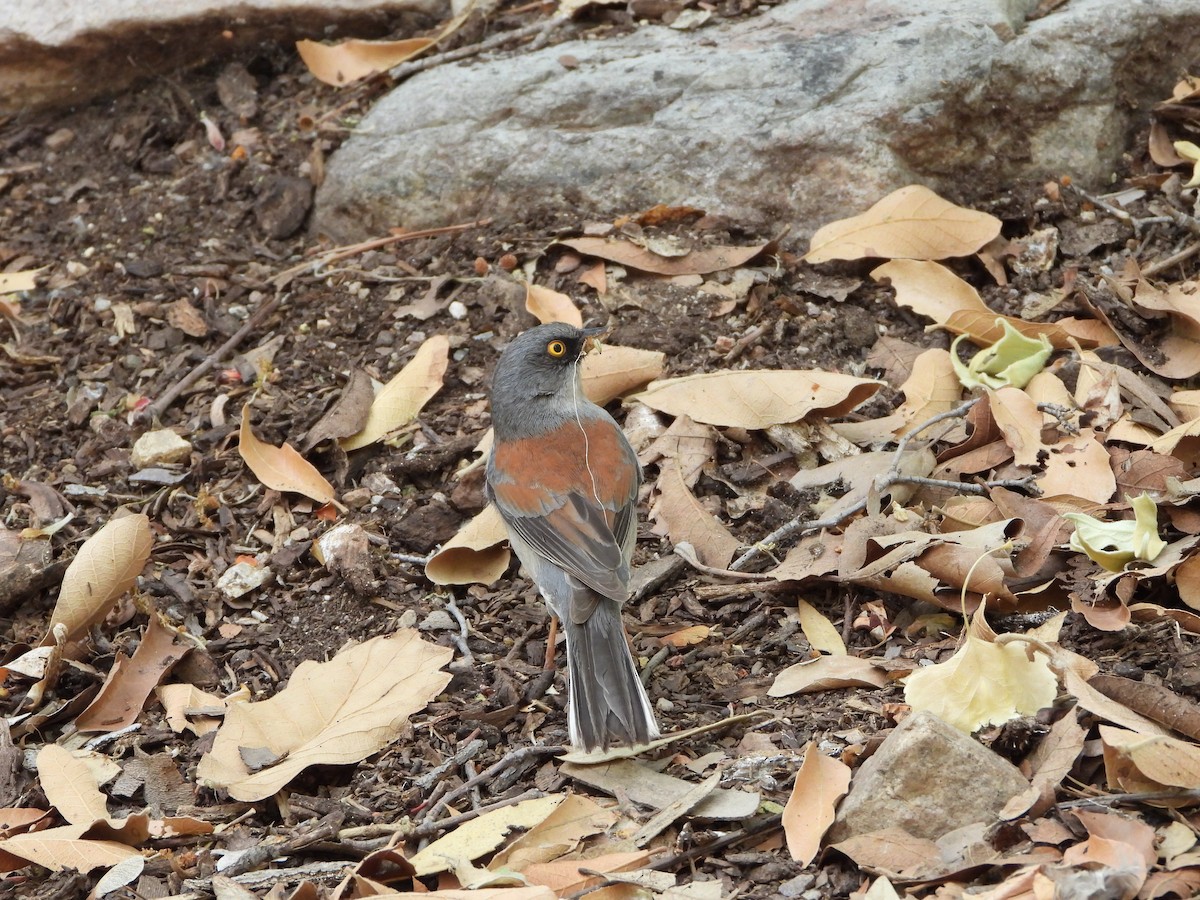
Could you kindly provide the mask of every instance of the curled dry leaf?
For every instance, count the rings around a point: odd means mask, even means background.
[[[1189,742],[1162,735],[1146,735],[1102,724],[1099,729],[1103,743],[1106,775],[1110,788],[1128,792],[1157,791],[1172,788],[1192,790],[1200,787],[1200,747]],[[1182,799],[1173,805],[1195,802]]]
[[[277,491],[299,493],[321,503],[327,503],[335,500],[335,493],[331,484],[289,444],[276,447],[260,440],[254,435],[250,425],[250,403],[243,406],[239,438],[239,453],[255,476],[267,487]]]
[[[652,408],[675,416],[688,415],[695,421],[725,427],[764,429],[772,425],[796,422],[812,414],[834,417],[846,414],[865,401],[882,386],[884,382],[817,370],[751,370],[700,374],[655,382],[645,390],[631,398]]]
[[[114,866],[126,859],[142,855],[136,850],[125,844],[108,840],[83,840],[82,835],[90,829],[90,825],[79,824],[63,826],[14,836],[0,842],[0,850],[56,872],[71,869],[81,872],[89,872],[97,868]]]
[[[460,826],[443,837],[433,842],[409,859],[418,877],[448,871],[458,860],[474,860],[496,849],[505,839],[509,832],[516,829],[529,830],[546,820],[566,799],[567,795],[560,793],[528,800],[487,813]]]
[[[1073,339],[1083,347],[1110,346],[1118,343],[1117,337],[1107,327],[1089,320],[1064,319],[1054,323],[1030,322],[1014,317],[1000,316],[986,305],[976,290],[944,266],[928,261],[896,259],[871,271],[872,279],[890,281],[896,293],[895,302],[931,319],[953,333],[967,335],[975,342],[983,345],[995,343],[1004,336],[1003,328],[996,320],[1002,320],[1026,337],[1035,338],[1044,335],[1055,349],[1070,349]]]
[[[674,544],[685,542],[691,544],[701,562],[707,566],[722,568],[728,565],[739,545],[738,540],[710,513],[705,509],[687,487],[677,463],[673,461],[663,469],[658,482],[659,498],[649,513],[657,524],[656,528],[663,528]]]
[[[961,402],[962,389],[955,375],[955,370],[950,353],[939,348],[932,348],[923,352],[913,361],[911,373],[900,388],[906,399],[897,411],[904,417],[905,423],[897,433],[904,433],[914,426],[955,407]]]
[[[834,820],[837,803],[848,789],[851,778],[851,769],[839,760],[825,756],[819,751],[815,742],[810,741],[805,748],[803,761],[796,775],[795,782],[782,816],[782,824],[792,859],[807,867],[820,851],[821,839]]]
[[[994,216],[954,205],[923,186],[910,185],[893,192],[860,215],[826,224],[814,234],[805,261],[812,263],[873,257],[896,259],[934,260],[971,255],[999,235],[1002,222]]]
[[[76,727],[79,732],[102,731],[109,732],[121,729],[135,722],[147,698],[167,672],[192,648],[192,644],[184,642],[176,631],[164,625],[156,614],[152,614],[141,641],[131,658],[118,650],[115,662],[98,694],[76,720]]]
[[[501,545],[507,538],[507,528],[494,506],[489,505],[459,530],[457,534],[431,557],[425,568],[426,576],[436,584],[468,584],[473,583],[490,584],[499,579],[507,568],[510,560],[510,551]]]
[[[848,656],[822,656],[813,660],[789,666],[777,675],[767,694],[772,697],[780,697],[798,693],[812,693],[847,687],[882,687],[887,684],[888,678],[886,672],[875,665],[871,660]]]
[[[342,448],[348,451],[366,446],[380,439],[393,430],[411,422],[420,412],[428,401],[441,389],[449,361],[449,338],[444,335],[435,335],[424,342],[409,363],[376,394],[363,429],[357,433],[341,441]]]
[[[711,246],[693,250],[685,255],[676,257],[664,257],[629,242],[595,237],[585,237],[558,242],[584,254],[601,258],[639,271],[668,276],[691,275],[702,275],[743,265],[767,248],[767,243],[747,247],[727,246]]]
[[[436,38],[416,38],[396,41],[376,41],[351,39],[332,46],[309,40],[296,41],[297,52],[314,77],[327,84],[337,87],[346,85],[370,75],[385,71],[421,53],[436,42]]]
[[[842,637],[832,622],[805,600],[798,599],[798,614],[802,630],[810,645],[815,649],[834,656],[845,656],[847,652]]]
[[[115,601],[134,585],[137,577],[148,560],[153,541],[148,517],[142,513],[111,520],[84,543],[64,574],[61,588],[42,647],[54,644],[53,631],[56,625],[65,625],[64,640],[72,640],[105,616]]]
[[[527,283],[525,308],[543,324],[554,322],[564,322],[579,328],[583,323],[582,315],[571,298],[566,295],[548,288]]]
[[[231,704],[210,752],[201,759],[197,772],[198,782],[225,789],[235,799],[251,802],[273,795],[301,771],[313,765],[355,763],[382,749],[399,735],[408,718],[444,689],[451,676],[439,670],[451,658],[452,650],[423,642],[415,630],[405,629],[346,649],[324,664],[306,660],[298,666],[284,689],[264,702]],[[242,752],[266,749],[280,761],[254,772],[246,765]]]

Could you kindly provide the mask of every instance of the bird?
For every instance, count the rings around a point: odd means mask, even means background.
[[[588,752],[607,749],[617,744],[644,745],[660,735],[656,718],[631,654],[620,612],[629,595],[630,566],[637,533],[637,498],[643,475],[636,455],[615,419],[583,394],[579,363],[606,328],[581,328],[561,322],[535,326],[513,339],[502,352],[493,377],[490,401],[494,438],[486,468],[486,495],[505,523],[511,547],[563,628],[566,639],[569,738],[573,748]]]

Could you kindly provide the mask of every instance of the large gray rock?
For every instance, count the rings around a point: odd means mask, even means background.
[[[994,824],[1008,800],[1029,786],[1017,768],[964,733],[926,711],[910,715],[885,740],[854,776],[851,790],[840,807],[826,841],[830,845],[861,834],[892,828],[900,828],[915,837],[935,840],[952,831],[977,823]]]
[[[337,36],[373,37],[404,20],[416,27],[428,25],[447,14],[447,0],[0,0],[0,117],[34,109],[84,102],[99,96],[115,94],[139,80],[251,49],[264,41]]]
[[[921,181],[953,199],[993,196],[1016,179],[1070,174],[1086,183],[1105,180],[1149,104],[1165,97],[1184,63],[1200,54],[1200,4],[1192,0],[1073,0],[1042,19],[1023,20],[1036,0],[981,0],[972,3],[790,0],[754,18],[685,32],[645,25],[624,36],[578,41],[492,60],[443,66],[414,76],[379,102],[333,159],[317,199],[316,229],[343,241],[381,232],[389,226],[426,227],[488,215],[518,221],[544,212],[601,215],[634,211],[660,202],[698,206],[768,232],[791,223],[794,236],[807,236],[822,223],[862,209],[894,187]],[[558,62],[566,55],[579,62],[570,69]]]

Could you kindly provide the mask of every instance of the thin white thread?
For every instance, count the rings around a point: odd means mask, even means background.
[[[592,483],[593,495],[598,506],[603,507],[604,505],[599,495],[598,487],[595,475],[590,463],[590,445],[588,433],[583,425],[579,410],[578,393],[578,388],[582,358],[582,353],[575,363],[575,371],[572,378],[572,388],[573,406],[576,422],[583,436],[584,442],[584,464]]]

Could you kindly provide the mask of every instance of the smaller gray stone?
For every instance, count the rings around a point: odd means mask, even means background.
[[[255,204],[254,210],[257,223],[269,238],[285,239],[296,233],[303,224],[312,203],[313,187],[310,181],[304,178],[280,175],[268,179]]]
[[[993,823],[1010,798],[1028,788],[1028,782],[1013,765],[931,713],[919,712],[906,719],[886,738],[874,755],[862,765],[829,833],[828,842],[834,844],[854,836],[893,827],[900,828],[916,837],[935,840],[951,831],[976,822]]]

